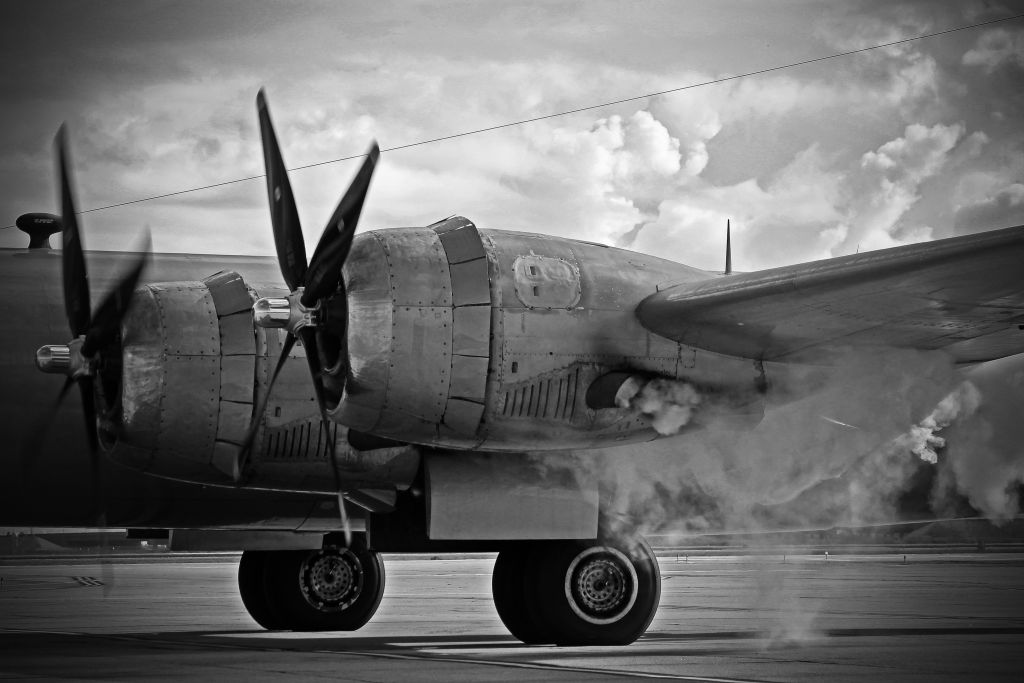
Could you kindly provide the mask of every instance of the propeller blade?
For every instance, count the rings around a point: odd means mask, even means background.
[[[326,408],[322,372],[316,334],[316,329],[306,327],[298,330],[297,333],[305,350],[307,361],[314,387],[315,394],[320,412],[323,414]]]
[[[64,300],[66,316],[73,336],[77,337],[86,333],[90,325],[90,301],[88,279],[78,224],[73,193],[69,176],[69,161],[66,126],[62,125],[59,130],[55,142],[60,180],[60,196],[62,228],[62,261]]]
[[[81,349],[83,356],[90,358],[102,347],[112,342],[120,331],[121,324],[131,303],[133,293],[150,258],[151,246],[151,239],[147,230],[144,239],[143,247],[134,265],[108,294],[98,308],[87,333]]]
[[[99,467],[97,416],[94,388],[94,380],[92,376],[85,375],[76,379],[80,390],[83,412],[85,419],[91,465],[95,473]]]
[[[361,212],[373,173],[380,154],[378,144],[374,142],[357,174],[339,203],[323,232],[312,257],[305,282],[306,288],[301,300],[304,306],[311,307],[319,300],[334,293],[341,279],[341,268],[349,253]]]
[[[298,332],[304,346],[321,418],[321,427],[328,445],[333,477],[338,503],[340,519],[347,547],[351,547],[351,527],[345,506],[340,469],[338,464],[336,443],[331,434],[329,426],[330,422],[327,417],[321,365],[316,332],[313,328],[301,328]]]
[[[266,409],[273,386],[295,343],[296,339],[293,335],[289,334],[286,338],[275,368],[268,383],[267,389],[258,402],[251,419],[250,425],[240,450],[239,463],[239,472],[248,457],[260,423],[261,417]]]
[[[29,477],[42,449],[42,444],[61,404],[75,382],[73,378],[67,377],[55,401],[49,409],[41,418],[34,422],[25,443],[22,453],[22,465],[21,472],[23,480],[27,483]]]
[[[337,457],[337,451],[335,441],[331,436],[327,418],[325,413],[321,412],[321,426],[324,432],[328,445],[337,499],[340,518],[346,544],[346,547],[351,547],[352,539],[351,527],[345,503],[341,480],[341,475]]]
[[[257,104],[266,173],[268,197],[279,264],[284,280],[292,292],[302,285],[306,277],[307,263],[303,236],[293,193],[271,120],[264,90],[260,89],[257,98]]]
[[[109,594],[114,578],[113,568],[109,556],[111,550],[109,542],[109,535],[106,530],[108,523],[106,511],[106,493],[102,471],[102,460],[98,457],[98,453],[93,450],[92,467],[93,502],[96,519],[96,527],[101,530],[99,534],[100,546],[99,562],[103,597],[106,598]]]

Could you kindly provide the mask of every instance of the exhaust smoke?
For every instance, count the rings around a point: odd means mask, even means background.
[[[684,426],[690,423],[696,409],[700,406],[702,399],[695,387],[684,381],[657,378],[648,382],[632,394],[625,392],[615,398],[618,407],[634,409],[650,419],[653,427],[658,433],[664,436],[677,434]]]
[[[938,461],[938,451],[946,447],[946,441],[943,437],[937,436],[937,432],[949,426],[962,415],[967,416],[973,415],[981,403],[981,393],[971,382],[966,381],[942,400],[934,410],[917,425],[913,426],[908,433],[901,438],[901,444],[907,447],[923,461],[935,465]]]

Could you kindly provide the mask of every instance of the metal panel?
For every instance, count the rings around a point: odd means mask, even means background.
[[[451,353],[452,315],[450,307],[396,307],[394,312],[391,366],[385,408],[389,412],[396,411],[432,422],[440,421],[448,394],[451,368]]]
[[[203,280],[211,292],[218,316],[225,316],[244,311],[248,311],[252,305],[253,301],[247,287],[239,274],[232,271],[222,271]]]
[[[216,311],[209,289],[202,282],[184,282],[180,283],[154,284],[149,286],[150,291],[154,294],[164,332],[164,350],[167,354],[217,356],[220,352],[220,335]]]
[[[219,442],[215,442],[211,463],[214,469],[224,474],[228,478],[232,480],[237,480],[239,475],[238,468],[239,446],[231,443]]]
[[[485,252],[475,225],[463,217],[454,217],[433,228],[439,235],[447,256],[448,262],[452,264],[466,262],[485,257]]]
[[[428,536],[432,539],[495,540],[596,538],[598,522],[598,492],[595,482],[583,484],[574,476],[550,476],[549,468],[519,455],[463,454],[429,454],[425,464],[428,498]]]
[[[253,406],[249,403],[238,403],[230,401],[221,401],[219,405],[219,414],[217,427],[216,440],[239,444],[243,443],[250,422]]]
[[[513,263],[516,295],[523,304],[531,308],[559,308],[568,309],[577,305],[581,297],[581,287],[579,269],[573,264],[561,259],[535,255],[518,256]]]
[[[247,310],[240,313],[220,317],[219,322],[221,342],[221,353],[225,356],[244,354],[251,355],[255,353],[255,333],[251,313]]]
[[[490,304],[490,289],[488,271],[488,264],[486,259],[478,259],[473,261],[450,265],[451,279],[455,306],[462,306],[478,304]]]
[[[255,358],[251,355],[245,356],[226,356],[221,358],[220,387],[220,399],[238,402],[253,403],[254,389]]]
[[[454,309],[453,353],[468,356],[489,356],[490,348],[490,338],[491,310],[490,306],[465,306]]]
[[[471,436],[475,434],[479,426],[484,410],[484,403],[452,398],[447,403],[443,421],[446,426],[461,436]]]
[[[220,386],[218,369],[220,358],[213,356],[168,356],[165,361],[166,370],[164,392],[161,401],[160,449],[165,460],[179,459],[207,463],[212,451],[217,419]]]
[[[172,529],[169,541],[168,550],[198,552],[254,550],[265,551],[294,550],[313,550],[321,548],[323,544],[323,533],[297,533],[290,531],[246,530],[204,530]]]
[[[365,233],[357,236],[344,268],[348,308],[348,340],[349,378],[345,385],[342,399],[335,410],[330,413],[331,419],[362,431],[369,431],[376,425],[384,403],[386,387],[388,383],[391,350],[393,303],[391,269],[384,247],[384,240],[376,233]]]
[[[452,299],[448,272],[449,267],[442,244],[434,230],[421,229],[397,229],[375,234],[383,247],[390,274],[393,304],[397,306],[452,306]]]
[[[450,398],[463,398],[483,402],[484,398],[489,359],[485,357],[476,357],[452,355],[452,364],[451,382],[449,392]]]

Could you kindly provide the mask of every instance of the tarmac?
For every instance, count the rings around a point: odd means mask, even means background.
[[[52,559],[0,560],[0,680],[185,678],[232,680],[328,679],[346,681],[557,681],[657,679],[692,681],[1020,681],[1024,671],[1024,555],[988,553],[893,555],[760,554],[756,556],[689,556],[683,552],[662,557],[663,587],[661,607],[647,634],[632,646],[608,648],[527,647],[510,637],[499,620],[489,597],[493,556],[449,559],[386,556],[387,590],[377,615],[364,629],[351,633],[272,633],[263,631],[246,615],[236,588],[237,555],[174,556],[170,558]]]

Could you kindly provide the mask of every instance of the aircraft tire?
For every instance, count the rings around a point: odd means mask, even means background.
[[[492,574],[492,591],[495,607],[503,623],[512,635],[526,644],[544,644],[554,642],[553,636],[538,619],[537,608],[529,587],[529,569],[536,545],[525,545],[506,549],[499,552]]]
[[[244,551],[240,560],[238,576],[239,591],[244,605],[249,614],[259,625],[268,630],[283,630],[287,628],[287,622],[269,586],[267,566],[271,554],[266,551]]]
[[[384,565],[379,554],[368,549],[363,541],[354,538],[351,548],[329,546],[313,551],[275,551],[268,564],[268,577],[289,630],[297,631],[354,631],[365,625],[377,610],[383,594],[385,579]]]
[[[559,645],[624,645],[632,643],[645,632],[656,612],[660,600],[661,580],[657,559],[647,542],[638,537],[634,543],[626,544],[613,541],[584,541],[550,542],[538,545],[535,591],[531,601],[538,607],[540,621],[548,625],[554,634],[554,642]]]

